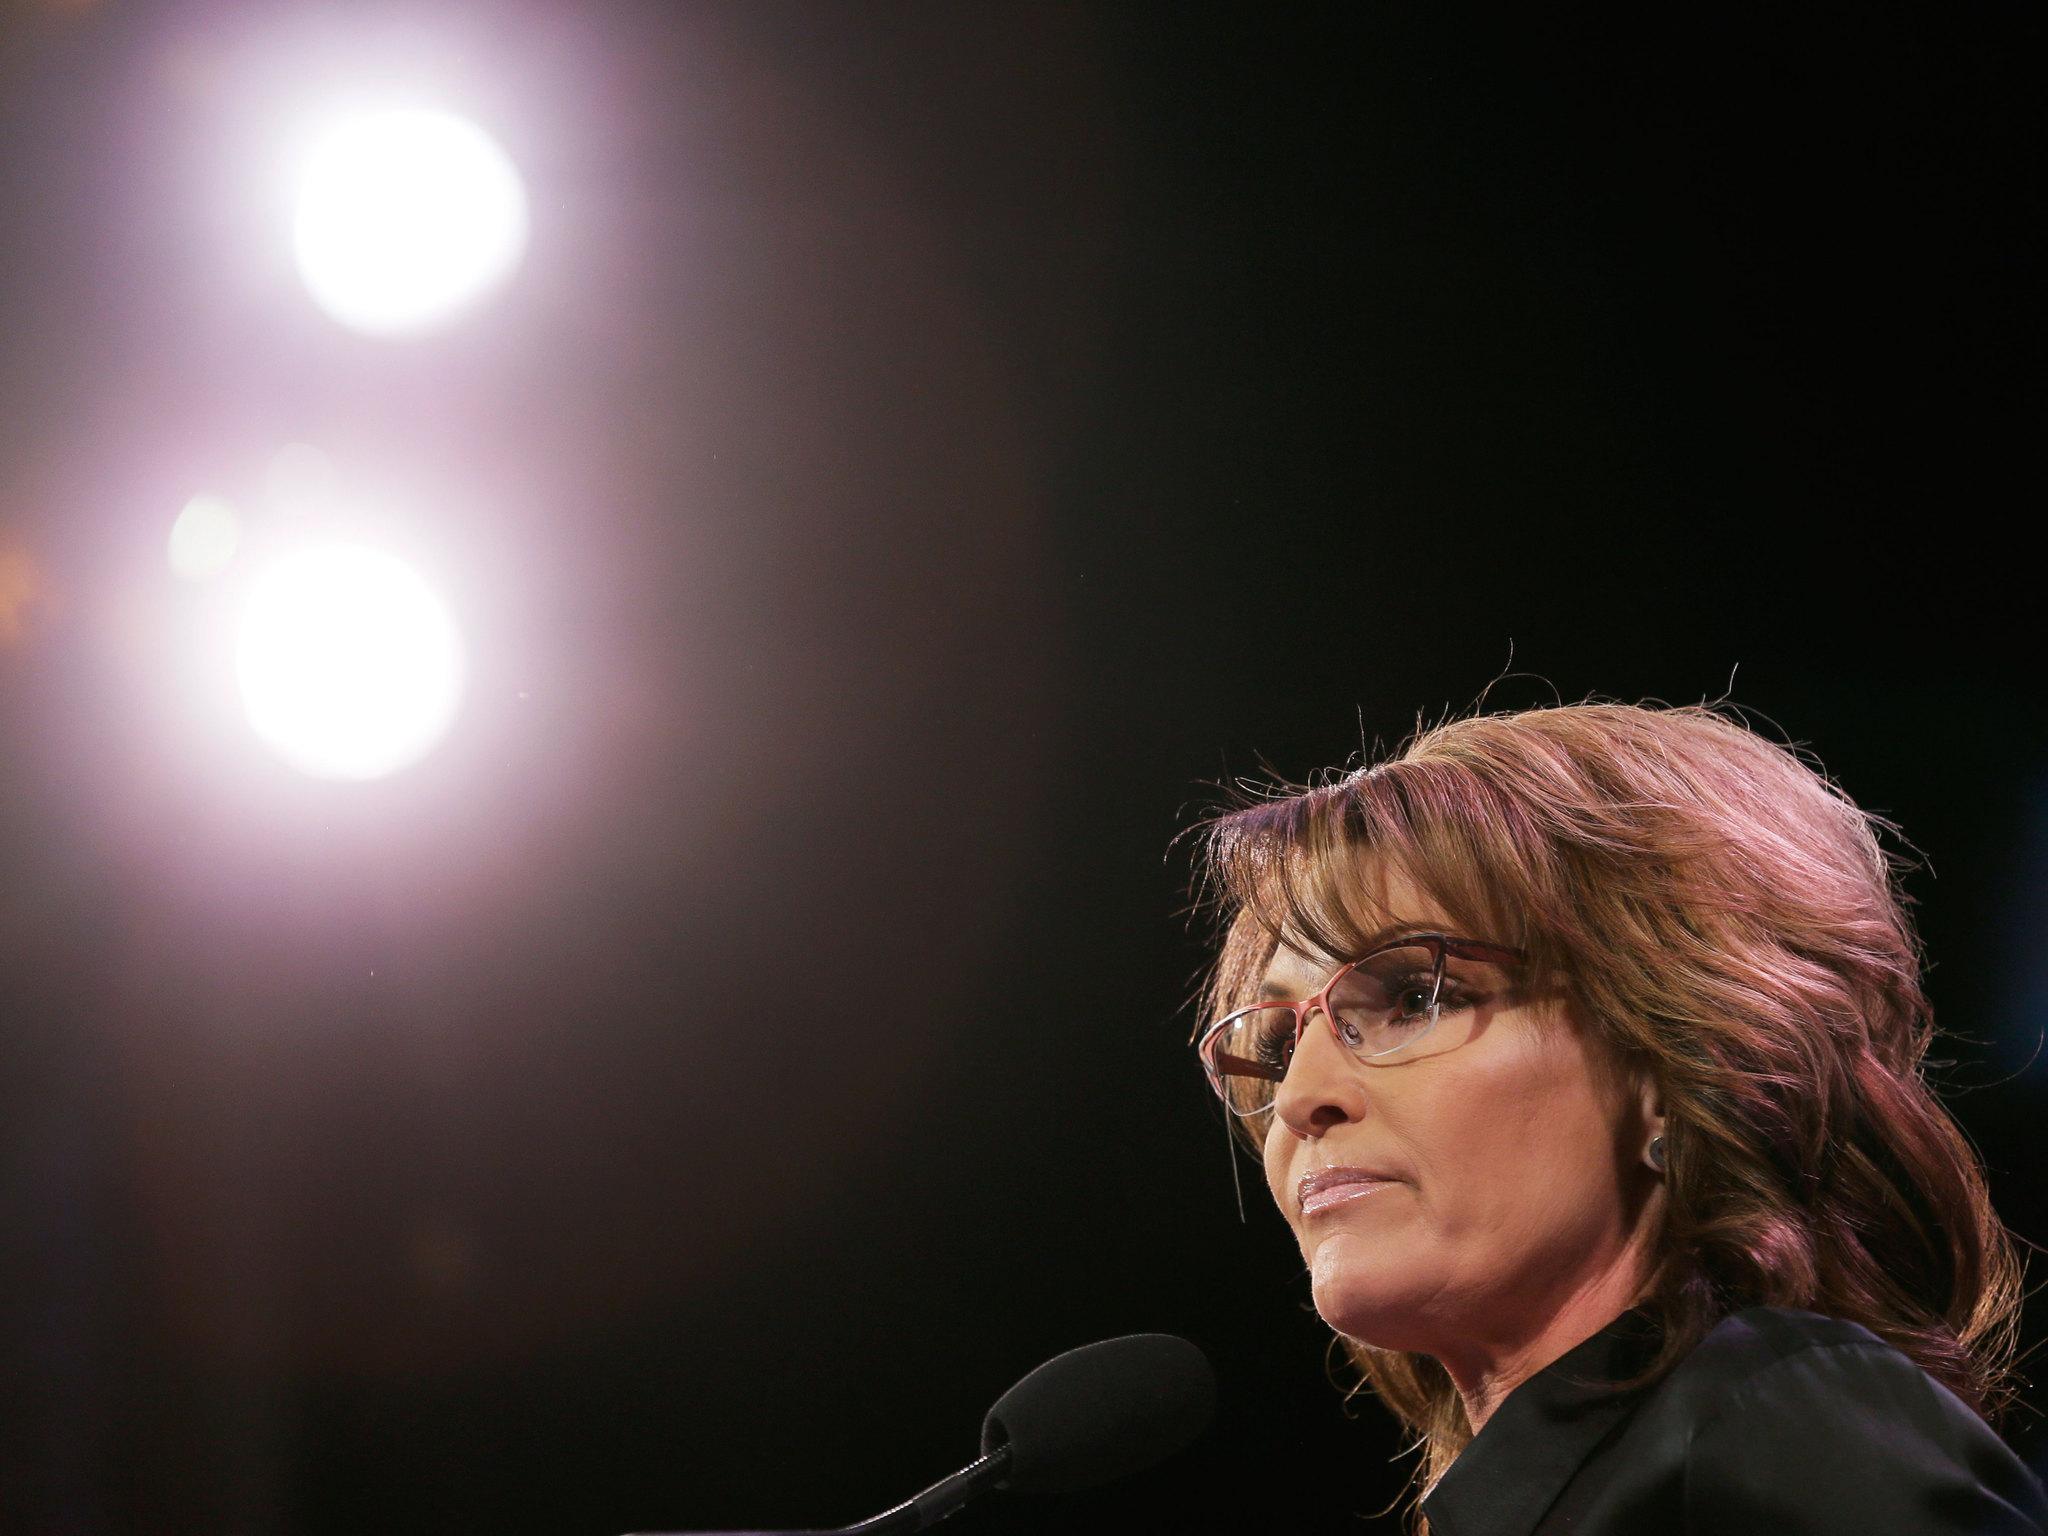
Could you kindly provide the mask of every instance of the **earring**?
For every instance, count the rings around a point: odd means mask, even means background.
[[[1646,1157],[1649,1166],[1661,1174],[1666,1171],[1667,1163],[1664,1136],[1660,1134],[1651,1138],[1648,1145]]]

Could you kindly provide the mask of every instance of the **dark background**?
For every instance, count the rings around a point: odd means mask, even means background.
[[[1382,1411],[1340,1407],[1297,1255],[1250,1169],[1240,1226],[1221,1125],[1184,1045],[1203,943],[1170,842],[1240,775],[1306,775],[1473,702],[1733,698],[1912,838],[1949,1095],[2017,1232],[2040,1239],[2048,769],[2034,561],[2040,397],[2038,11],[2020,6],[1560,14],[1549,8],[744,4],[250,6],[13,3],[0,33],[0,944],[4,958],[1,1521],[32,1531],[544,1532],[843,1523],[891,1503],[972,1457],[987,1403],[1041,1358],[1105,1334],[1173,1330],[1208,1348],[1225,1385],[1221,1425],[1193,1454],[1052,1510],[997,1498],[961,1529],[1352,1528],[1391,1499],[1408,1464]],[[380,785],[318,785],[267,759],[187,659],[201,615],[162,569],[169,520],[195,489],[242,495],[285,441],[316,442],[423,554],[470,633],[473,685],[456,734],[424,764]],[[440,336],[398,345],[345,336],[298,292],[262,180],[266,144],[302,100],[358,77],[417,86],[484,121],[527,175],[535,244],[500,301]],[[2048,1445],[2030,1411],[2007,1430],[2038,1466]]]

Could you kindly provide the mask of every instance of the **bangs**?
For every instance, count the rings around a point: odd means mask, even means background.
[[[1559,906],[1554,863],[1524,814],[1459,763],[1403,759],[1225,815],[1209,824],[1205,848],[1205,871],[1229,927],[1205,1000],[1207,1017],[1217,1017],[1247,1002],[1278,948],[1313,949],[1337,961],[1355,959],[1397,930],[1431,926],[1421,912],[1392,910],[1385,896],[1388,874],[1398,872],[1434,907],[1452,934],[1522,949],[1541,965],[1557,959],[1545,917]]]

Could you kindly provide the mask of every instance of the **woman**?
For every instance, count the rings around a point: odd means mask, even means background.
[[[1873,820],[1792,753],[1705,709],[1584,705],[1457,721],[1426,732],[1379,767],[1226,815],[1209,826],[1206,865],[1227,923],[1197,1042],[1206,1073],[1256,1151],[1308,1265],[1315,1304],[1374,1390],[1421,1443],[1415,1528],[1436,1536],[1527,1536],[1531,1532],[2038,1533],[2048,1529],[2048,1497],[1990,1427],[2010,1398],[2021,1269],[1969,1144],[1921,1075],[1932,1027],[1914,934]]]

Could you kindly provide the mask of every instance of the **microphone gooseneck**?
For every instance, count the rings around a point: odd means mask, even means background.
[[[643,1533],[639,1536],[890,1536],[923,1530],[953,1514],[991,1486],[997,1486],[1011,1459],[1006,1446],[984,1456],[902,1503],[860,1522],[841,1527],[794,1530]]]
[[[953,1514],[991,1486],[999,1486],[1012,1458],[1007,1447],[1000,1447],[894,1508],[855,1524],[837,1529],[833,1536],[891,1536],[897,1532],[920,1531]]]
[[[1206,1428],[1215,1410],[1216,1384],[1212,1366],[1199,1349],[1187,1340],[1164,1334],[1142,1334],[1104,1340],[1066,1352],[1032,1371],[998,1399],[984,1420],[980,1458],[902,1503],[856,1524],[822,1530],[768,1532],[646,1533],[650,1536],[887,1536],[923,1530],[950,1516],[992,1486],[1030,1493],[1079,1491],[1146,1468],[1188,1445]]]

